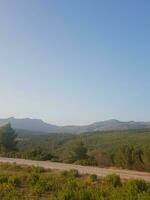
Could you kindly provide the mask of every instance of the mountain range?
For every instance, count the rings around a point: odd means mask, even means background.
[[[21,130],[20,129],[34,132],[49,133],[80,133],[89,132],[100,131],[115,130],[119,130],[138,129],[143,129],[150,128],[150,122],[139,122],[131,121],[125,122],[114,119],[103,121],[97,122],[87,125],[77,126],[79,125],[67,126],[59,126],[50,124],[43,121],[39,119],[33,119],[27,118],[19,119],[12,117],[4,119],[0,119],[0,126],[2,126],[8,123],[10,123],[12,127],[12,128]]]

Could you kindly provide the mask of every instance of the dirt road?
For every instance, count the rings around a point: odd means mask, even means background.
[[[54,162],[46,161],[37,161],[21,159],[13,158],[8,158],[0,157],[0,162],[3,163],[13,163],[27,165],[39,166],[44,168],[47,169],[66,170],[76,169],[81,174],[95,174],[98,176],[104,177],[105,176],[109,174],[115,174],[119,175],[122,179],[134,178],[135,179],[142,179],[148,182],[150,182],[150,173],[142,172],[127,170],[116,169],[108,168],[102,168],[87,166],[83,166],[71,164],[67,164]]]

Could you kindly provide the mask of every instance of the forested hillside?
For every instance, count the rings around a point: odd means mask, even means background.
[[[49,160],[68,163],[72,163],[84,165],[90,165],[104,167],[110,167],[115,166],[115,167],[131,169],[145,171],[150,171],[150,130],[147,129],[143,130],[114,131],[88,133],[76,135],[77,134],[58,134],[36,135],[28,132],[28,134],[19,132],[16,134],[10,126],[11,125],[7,125],[0,129],[0,152],[1,156],[9,156],[29,159],[40,160]]]

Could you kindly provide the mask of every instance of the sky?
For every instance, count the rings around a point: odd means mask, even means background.
[[[12,0],[0,0],[0,118],[4,118],[13,116],[19,118],[29,117],[42,119],[47,122],[60,125],[85,124],[108,119],[117,119],[125,121],[133,120],[140,121],[150,121],[150,11],[150,0],[112,0]]]

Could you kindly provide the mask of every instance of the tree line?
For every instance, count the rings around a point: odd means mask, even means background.
[[[149,144],[150,140],[150,130],[145,130],[135,131],[137,130],[114,132],[116,131],[100,133],[102,132],[76,135],[72,134],[51,134],[38,136],[34,135],[25,135],[23,136],[19,134],[17,135],[13,129],[12,130],[10,123],[0,128],[0,152],[1,156],[19,157],[21,158],[39,160],[49,160],[68,163],[72,163],[84,165],[90,165],[104,167],[114,166],[122,168],[131,169],[137,170],[150,171],[150,148]]]

